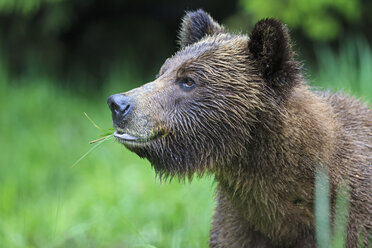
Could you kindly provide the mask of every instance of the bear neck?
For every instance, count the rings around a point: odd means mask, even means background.
[[[252,137],[246,148],[245,155],[240,159],[232,160],[230,164],[222,165],[219,170],[215,172],[215,178],[218,183],[218,189],[219,195],[229,200],[231,205],[241,214],[242,218],[259,231],[281,244],[290,244],[301,231],[295,234],[289,230],[297,229],[294,223],[302,221],[301,225],[310,229],[313,221],[312,211],[315,167],[321,164],[328,164],[333,145],[336,141],[336,134],[337,126],[333,112],[322,99],[308,89],[306,85],[300,85],[295,88],[285,101],[279,106],[280,110],[269,108],[266,113],[262,115],[260,121],[253,130]],[[298,210],[302,213],[304,220],[292,219],[291,216],[298,216]],[[288,224],[288,228],[283,228],[286,224]]]

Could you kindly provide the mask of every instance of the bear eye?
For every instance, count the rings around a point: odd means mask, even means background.
[[[182,78],[178,80],[179,83],[182,88],[186,90],[189,90],[195,87],[196,84],[195,83],[193,79],[186,77],[184,78]]]

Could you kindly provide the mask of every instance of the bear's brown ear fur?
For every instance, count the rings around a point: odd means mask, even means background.
[[[180,30],[179,35],[179,39],[178,44],[182,47],[192,44],[200,40],[204,37],[208,35],[213,35],[219,33],[224,33],[224,28],[215,21],[213,19],[209,14],[200,9],[199,10],[187,12],[183,19]]]
[[[264,78],[269,82],[277,86],[283,86],[284,82],[288,87],[288,83],[291,84],[297,82],[296,78],[300,75],[300,65],[294,59],[294,54],[287,27],[279,21],[274,19],[263,19],[256,24],[251,34],[248,46],[250,52],[253,56],[256,63]]]

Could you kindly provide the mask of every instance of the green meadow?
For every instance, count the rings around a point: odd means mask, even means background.
[[[29,75],[15,78],[8,75],[5,61],[0,66],[0,243],[0,247],[183,247],[207,247],[210,226],[214,205],[215,185],[212,177],[196,178],[190,183],[180,183],[175,179],[169,183],[161,183],[156,177],[149,163],[126,150],[112,139],[104,142],[73,167],[72,165],[94,145],[90,145],[89,141],[99,138],[100,131],[95,128],[83,114],[85,112],[99,125],[105,128],[111,128],[111,115],[106,103],[107,97],[111,94],[127,90],[138,83],[138,78],[123,66],[112,72],[103,91],[90,93],[91,90],[75,92],[73,88],[64,87],[54,83],[52,78],[45,75]],[[311,67],[307,66],[307,77],[311,85],[318,89],[343,90],[370,103],[372,99],[372,56],[371,47],[362,38],[340,44],[340,49],[336,51],[324,46],[317,47],[316,65]]]
[[[68,90],[57,88],[44,78],[25,78],[23,82],[13,82],[2,74],[0,90],[1,111],[0,170],[0,247],[186,247],[205,247],[207,241],[209,225],[214,205],[213,201],[214,187],[212,179],[195,180],[190,184],[182,184],[175,180],[170,183],[159,183],[148,162],[127,151],[123,146],[111,140],[106,141],[77,164],[72,167],[75,162],[92,147],[88,141],[98,138],[100,133],[84,116],[82,112],[86,112],[102,127],[111,127],[111,115],[106,103],[107,94],[85,95],[78,95]]]

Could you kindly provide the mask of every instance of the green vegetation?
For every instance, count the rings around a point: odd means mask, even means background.
[[[354,24],[361,21],[362,17],[362,0],[306,0],[308,1],[284,0],[280,1],[274,0],[263,1],[257,0],[240,0],[240,2],[246,12],[252,16],[253,21],[268,17],[274,17],[279,19],[286,23],[293,28],[299,28],[310,38],[316,40],[327,40],[336,38],[342,33],[343,29],[342,21],[350,22]]]
[[[359,37],[359,38],[350,39],[341,44],[338,52],[326,46],[322,46],[315,49],[317,57],[317,67],[314,71],[318,71],[311,80],[316,85],[335,90],[341,90],[355,96],[360,97],[365,101],[372,103],[372,54],[371,47],[369,46],[367,41]]]
[[[315,191],[315,218],[316,226],[317,248],[341,248],[345,247],[348,221],[349,200],[349,191],[347,185],[340,185],[337,191],[336,203],[333,234],[331,232],[330,225],[331,219],[330,217],[329,176],[328,172],[324,167],[317,170],[315,181],[316,188]]]
[[[329,176],[327,170],[319,170],[316,175],[315,182],[316,187],[315,192],[315,200],[316,198],[315,208],[316,216],[315,214],[317,244],[318,248],[326,248],[330,247],[330,240],[331,236],[330,229],[330,218],[329,213],[330,213],[329,190]]]
[[[7,13],[18,12],[26,14],[29,14],[34,12],[38,10],[42,4],[48,4],[61,2],[61,0],[1,0],[0,3],[0,13]]]
[[[111,115],[106,104],[107,93],[92,96],[86,95],[78,95],[51,85],[49,78],[26,78],[21,82],[13,82],[6,74],[6,70],[1,66],[0,81],[0,148],[2,152],[0,159],[0,247],[176,247],[206,247],[210,222],[213,211],[213,187],[212,179],[194,180],[192,184],[181,184],[176,181],[162,184],[155,179],[155,175],[148,162],[140,159],[112,140],[108,140],[73,167],[74,162],[93,146],[88,143],[100,134],[83,115],[84,110],[102,127],[111,127]],[[135,80],[128,78],[119,78],[123,80]],[[119,92],[118,87],[111,92]]]
[[[14,82],[8,74],[4,63],[0,67],[0,201],[0,247],[196,247],[206,247],[214,204],[214,186],[212,178],[196,179],[191,183],[182,184],[175,181],[163,184],[155,179],[155,174],[147,161],[140,159],[112,140],[108,140],[73,167],[74,162],[91,148],[89,141],[96,139],[100,132],[84,117],[84,111],[103,128],[111,127],[111,116],[105,102],[109,94],[127,90],[139,79],[122,68],[107,81],[104,93],[87,94],[77,94],[68,89],[55,86],[48,77],[25,77]],[[355,95],[361,96],[366,100],[372,101],[372,70],[372,54],[366,42],[346,43],[338,53],[328,48],[320,48],[318,55],[319,68],[313,74],[313,84],[336,89],[345,87]],[[118,82],[126,82],[125,87],[121,86]],[[326,242],[338,242],[330,239]]]

